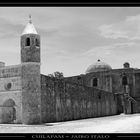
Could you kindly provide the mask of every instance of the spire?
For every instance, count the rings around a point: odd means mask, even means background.
[[[29,15],[29,21],[25,27],[23,31],[22,35],[27,34],[37,34],[37,32],[32,22],[31,15]]]
[[[29,23],[31,24],[32,23],[31,14],[29,14]]]

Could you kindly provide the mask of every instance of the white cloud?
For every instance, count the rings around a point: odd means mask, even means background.
[[[101,35],[105,37],[106,38],[118,39],[119,38],[124,38],[128,39],[128,37],[125,31],[118,30],[117,28],[117,30],[113,27],[116,25],[103,25],[99,27],[100,32],[101,30]]]
[[[109,55],[116,49],[120,50],[128,47],[132,47],[137,44],[134,42],[125,42],[123,43],[116,43],[111,45],[103,46],[97,46],[89,50],[82,54],[82,55],[86,56],[84,55],[89,56],[95,55],[98,56],[102,56]]]
[[[139,15],[133,16],[127,16],[125,20],[119,22],[114,24],[104,24],[99,27],[100,35],[106,38],[114,39],[118,39],[123,38],[121,39],[136,40],[140,40],[140,13]]]

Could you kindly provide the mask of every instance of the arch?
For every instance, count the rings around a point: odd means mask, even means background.
[[[13,99],[9,99],[7,100],[3,103],[4,108],[5,107],[14,107],[16,105]]]
[[[93,78],[91,84],[92,82],[92,87],[97,87],[98,85],[98,79],[97,78]]]
[[[26,46],[30,46],[30,38],[28,38],[30,37],[26,38]]]
[[[122,79],[122,85],[124,86],[128,85],[128,80],[127,76],[123,76]]]
[[[6,124],[13,123],[14,123],[16,119],[16,106],[15,108],[16,105],[14,100],[12,99],[8,99],[3,103],[2,110],[2,118],[1,116],[2,120],[2,123],[8,123]]]
[[[36,38],[35,42],[36,46],[40,46],[40,44],[39,39]]]

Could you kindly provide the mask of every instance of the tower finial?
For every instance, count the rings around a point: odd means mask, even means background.
[[[32,23],[31,14],[29,14],[29,23]]]

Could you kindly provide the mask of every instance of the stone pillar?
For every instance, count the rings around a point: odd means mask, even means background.
[[[37,124],[41,123],[41,97],[40,80],[40,65],[39,63],[29,62],[27,63],[22,63],[22,123],[27,124]]]

